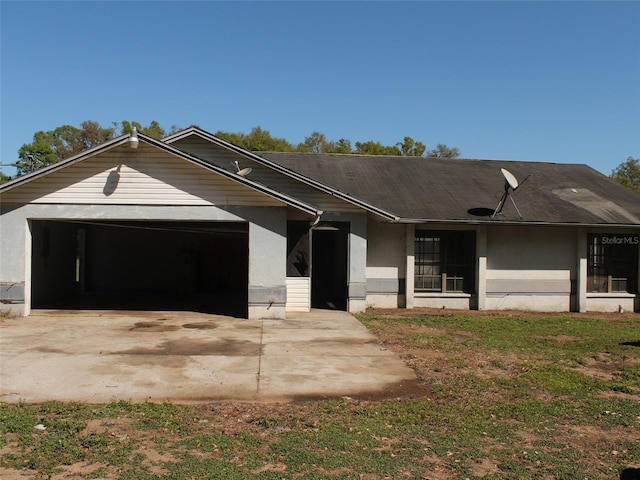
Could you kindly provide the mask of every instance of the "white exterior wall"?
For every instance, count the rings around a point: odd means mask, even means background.
[[[477,260],[476,271],[476,308],[479,310],[486,310],[486,292],[487,262],[487,226],[478,226],[476,233],[476,256]]]
[[[13,315],[27,315],[30,302],[30,281],[29,283],[31,264],[31,236],[28,223],[22,211],[17,209],[9,211],[4,211],[8,206],[2,205],[3,211],[0,217],[0,282],[11,293],[11,297],[15,299],[16,303],[0,304],[0,311]]]
[[[600,294],[592,293],[588,295],[586,303],[586,311],[615,312],[628,312],[639,311],[634,309],[637,301],[636,295],[625,293],[606,293]]]
[[[349,222],[348,253],[347,259],[348,265],[347,275],[348,279],[347,311],[354,313],[366,310],[367,262],[367,248],[368,244],[367,235],[367,217],[365,213],[331,213],[323,215],[322,219],[328,221],[345,222]]]
[[[404,307],[406,303],[405,293],[406,273],[406,255],[407,229],[406,225],[393,224],[370,221],[368,227],[367,268],[366,266],[367,288],[366,307],[393,308]]]
[[[406,241],[405,245],[407,258],[406,263],[406,271],[405,298],[406,296],[405,304],[406,308],[413,308],[415,305],[415,290],[414,286],[415,264],[415,225],[406,225]]]
[[[577,273],[576,230],[571,228],[549,227],[506,227],[496,226],[487,230],[486,298],[485,307],[490,310],[514,309],[544,311],[571,311],[571,281],[576,279]]]
[[[484,225],[476,227],[476,291],[474,295],[451,293],[433,293],[415,292],[413,286],[413,269],[414,263],[413,240],[416,226],[407,224],[405,241],[407,281],[406,308],[418,307],[491,310],[570,311],[596,311],[611,312],[640,310],[640,295],[624,293],[587,293],[587,237],[590,229],[569,227]],[[371,305],[392,306],[384,303],[385,299],[369,295]],[[394,241],[386,239],[379,243],[390,248]],[[369,270],[373,276],[378,272],[375,264],[371,264]],[[382,229],[374,229],[375,234],[390,235]],[[616,234],[616,229],[606,229],[605,233]],[[438,230],[452,229],[444,227],[431,227]],[[370,255],[372,261],[377,257]],[[385,258],[382,252],[379,258]],[[388,253],[390,259],[394,253]]]
[[[255,211],[255,216],[251,214],[251,220],[249,226],[249,277],[248,306],[249,318],[259,318],[282,319],[286,318],[286,251],[287,245],[286,230],[287,217],[285,208],[279,209],[260,209]]]

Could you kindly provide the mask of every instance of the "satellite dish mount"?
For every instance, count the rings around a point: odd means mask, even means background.
[[[247,176],[253,170],[250,168],[245,168],[241,169],[237,160],[236,159],[233,163],[237,169],[236,174],[243,177]]]
[[[519,183],[515,176],[510,172],[507,169],[501,168],[501,172],[505,180],[504,188],[504,192],[496,208],[491,216],[491,219],[495,219],[496,214],[501,214],[508,197],[510,199],[518,214],[520,219],[524,218],[523,217],[511,195],[511,191],[517,190],[528,177],[528,175],[522,183]]]

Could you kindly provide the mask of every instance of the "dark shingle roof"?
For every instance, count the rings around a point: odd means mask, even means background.
[[[618,184],[586,165],[514,161],[452,159],[433,158],[260,152],[259,156],[398,216],[407,221],[431,220],[436,221],[478,222],[489,221],[527,222],[557,224],[614,224],[640,226],[640,195]],[[500,168],[505,168],[514,174],[522,185],[511,195],[523,216],[521,221],[512,203],[508,199],[502,214],[491,220],[490,215],[496,207],[504,191],[504,180]]]

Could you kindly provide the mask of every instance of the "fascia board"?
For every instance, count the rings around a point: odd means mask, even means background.
[[[46,166],[24,175],[18,177],[0,185],[0,192],[8,191],[16,187],[32,181],[56,171],[63,169],[86,159],[94,156],[104,151],[117,147],[128,142],[129,135],[127,134],[99,145],[67,159]]]
[[[450,224],[486,226],[490,225],[501,226],[541,226],[572,227],[607,228],[609,227],[636,228],[640,229],[640,224],[606,223],[590,223],[568,222],[522,221],[488,220],[458,220],[436,219],[404,218],[400,218],[394,223],[407,224]]]

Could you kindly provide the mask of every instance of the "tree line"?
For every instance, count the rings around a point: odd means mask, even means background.
[[[88,120],[81,123],[79,127],[64,125],[49,131],[39,131],[34,134],[32,142],[23,144],[18,151],[18,160],[15,164],[19,176],[47,165],[66,159],[121,135],[129,133],[134,126],[140,132],[158,140],[182,129],[174,125],[167,130],[154,120],[147,127],[139,123],[126,121],[114,122],[108,127],[103,127],[97,121]],[[325,134],[315,131],[305,138],[303,142],[295,144],[285,139],[272,136],[270,132],[258,126],[253,128],[249,133],[218,131],[215,136],[246,150],[253,151],[264,151],[355,154],[401,156],[445,157],[450,158],[458,157],[460,153],[457,148],[451,148],[443,144],[437,144],[434,149],[428,150],[424,143],[407,136],[402,141],[392,145],[386,145],[376,141],[356,142],[353,146],[350,140],[342,138],[337,141],[328,140]]]
[[[161,139],[168,135],[178,132],[182,129],[173,125],[167,130],[155,120],[144,126],[138,122],[122,121],[113,123],[108,127],[103,127],[96,121],[88,120],[81,123],[79,127],[64,125],[49,131],[39,131],[34,134],[32,142],[23,144],[18,151],[18,160],[15,164],[18,176],[73,156],[121,135],[129,133],[135,126],[138,131],[156,139]],[[315,130],[297,145],[285,139],[272,136],[269,131],[257,126],[248,133],[217,131],[215,136],[246,150],[253,151],[266,151],[345,154],[455,158],[460,156],[460,149],[439,143],[432,149],[428,149],[425,143],[405,135],[402,141],[391,145],[385,145],[378,141],[352,142],[348,139],[342,138],[336,141],[327,139],[326,135]],[[610,175],[611,179],[635,191],[640,193],[640,160],[629,156],[626,161],[617,166]],[[0,172],[0,183],[7,181],[9,177]]]
[[[617,166],[612,172],[610,176],[614,181],[639,193],[640,193],[640,160],[629,156],[626,161]]]

